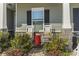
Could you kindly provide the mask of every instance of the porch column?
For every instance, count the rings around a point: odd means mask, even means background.
[[[17,4],[19,3],[16,3],[15,6],[15,32],[17,29]]]
[[[70,8],[69,3],[64,3],[63,6],[63,28],[67,28],[71,29],[70,18]]]
[[[7,28],[7,24],[6,11],[6,3],[0,3],[0,31],[6,30]]]
[[[69,45],[68,49],[69,47],[69,50],[72,50],[72,31],[70,19],[70,8],[69,3],[63,3],[63,17],[62,30],[63,28],[62,34],[63,32],[63,38],[64,38],[68,39]]]

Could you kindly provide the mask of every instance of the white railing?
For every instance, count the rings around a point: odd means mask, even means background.
[[[62,23],[52,23],[51,25],[51,29],[55,29],[56,32],[61,32],[62,28]]]
[[[26,28],[27,30],[26,26],[28,26],[26,24],[22,24],[22,26],[21,27],[17,27],[16,30],[16,32],[26,32],[27,31]]]
[[[34,30],[33,31],[34,27],[33,25],[27,25],[27,32],[33,32]]]
[[[16,32],[33,32],[33,25],[22,24],[22,26],[21,27],[17,27],[16,30]]]
[[[44,32],[50,32],[51,26],[52,25],[44,25]]]
[[[40,30],[40,31],[45,32],[51,32],[51,29],[55,29],[56,32],[61,32],[62,28],[62,24],[60,23],[52,23],[48,25],[44,25],[44,30]],[[23,26],[19,27],[16,28],[16,32],[33,32],[34,30],[34,26],[32,25],[23,24],[21,25]]]

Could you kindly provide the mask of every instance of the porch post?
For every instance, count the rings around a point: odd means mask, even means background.
[[[6,3],[1,3],[0,6],[0,31],[3,31],[7,29],[7,24],[6,11]]]
[[[70,18],[70,8],[69,3],[64,3],[63,6],[63,28],[67,28],[71,29]]]
[[[72,31],[70,19],[70,8],[69,3],[63,3],[63,21],[62,26],[63,32],[62,30],[63,35],[63,39],[64,38],[68,39],[69,45],[68,43],[69,47],[68,46],[69,50],[72,50]]]
[[[17,29],[17,2],[15,5],[15,33]]]

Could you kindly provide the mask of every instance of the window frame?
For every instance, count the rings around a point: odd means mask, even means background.
[[[44,8],[42,7],[38,8],[32,8],[31,11],[31,19],[32,23],[31,21],[32,25],[33,25],[33,21],[43,21],[43,29],[42,30],[44,31]],[[40,10],[42,10],[43,12],[43,20],[32,20],[32,11],[35,10],[33,11],[37,10],[35,11]]]

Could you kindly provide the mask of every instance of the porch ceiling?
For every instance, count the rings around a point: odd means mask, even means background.
[[[62,6],[62,3],[18,3],[18,5],[17,3],[18,7],[23,8],[27,7],[27,8],[40,7],[51,7]]]

